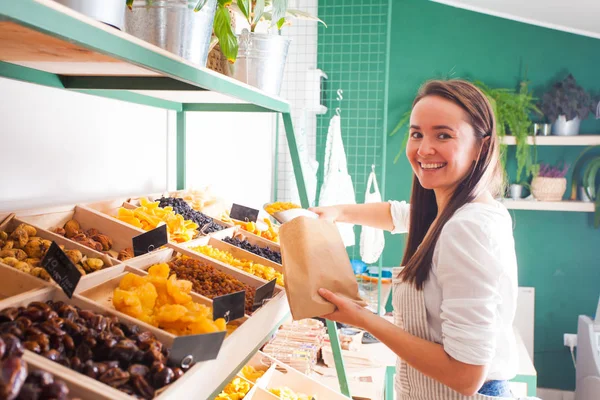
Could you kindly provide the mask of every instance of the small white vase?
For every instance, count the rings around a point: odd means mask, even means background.
[[[523,186],[518,184],[511,184],[510,187],[510,197],[514,200],[518,200],[522,198],[522,194]]]

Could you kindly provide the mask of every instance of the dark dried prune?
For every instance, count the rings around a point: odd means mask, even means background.
[[[0,398],[10,400],[16,399],[27,377],[27,363],[19,357],[9,357],[3,361],[0,367]]]
[[[130,377],[129,373],[118,368],[110,368],[97,379],[100,381],[113,387],[117,388],[125,384],[129,381]]]
[[[138,394],[147,399],[153,399],[155,390],[145,377],[137,375],[132,377],[133,384]]]
[[[5,355],[4,353],[4,358],[16,357],[20,357],[24,354],[24,349],[20,339],[15,336],[11,334],[2,334],[0,337],[2,338],[6,346]]]
[[[153,384],[156,389],[160,388],[169,384],[174,381],[174,374],[172,368],[166,367],[161,370],[153,374],[152,379]]]
[[[43,396],[48,399],[65,400],[68,398],[69,390],[65,382],[57,379],[52,384],[48,385],[43,388]]]

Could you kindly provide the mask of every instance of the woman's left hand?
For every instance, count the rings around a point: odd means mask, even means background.
[[[320,317],[365,329],[366,329],[365,324],[366,325],[369,317],[375,315],[366,309],[347,299],[337,295],[326,289],[321,288],[318,292],[323,298],[337,307],[337,310],[329,314]]]

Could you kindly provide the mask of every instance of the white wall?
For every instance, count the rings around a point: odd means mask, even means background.
[[[0,151],[3,169],[0,173],[0,212],[62,204],[68,204],[133,194],[155,193],[174,187],[175,161],[174,112],[169,115],[165,110],[8,80],[0,78]],[[199,187],[212,183],[227,196],[236,196],[237,201],[249,200],[244,203],[261,204],[271,199],[273,136],[272,115],[188,113],[188,163],[188,186]]]

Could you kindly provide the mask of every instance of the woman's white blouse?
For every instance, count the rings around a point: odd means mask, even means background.
[[[515,338],[512,325],[516,307],[518,285],[517,268],[511,216],[503,205],[498,202],[496,204],[470,203],[459,209],[444,226],[434,250],[432,270],[424,286],[424,294],[427,312],[428,324],[436,342],[443,344],[445,351],[456,360],[473,365],[490,365],[487,380],[512,379],[516,374],[518,362]],[[394,229],[391,233],[405,233],[408,229],[410,206],[405,202],[390,201]]]

